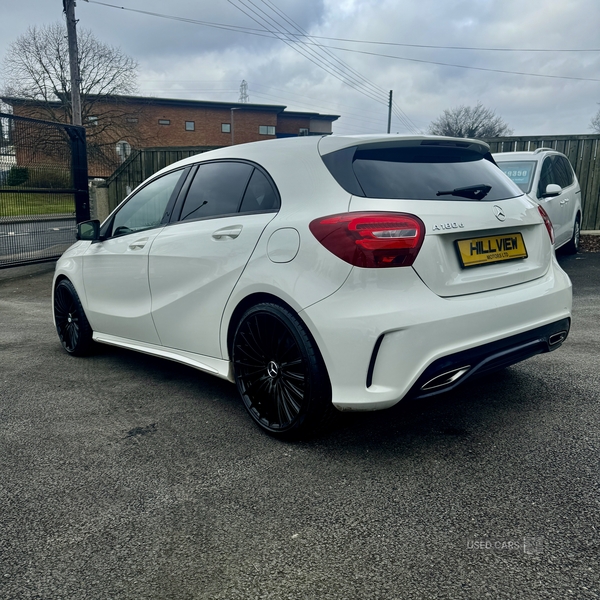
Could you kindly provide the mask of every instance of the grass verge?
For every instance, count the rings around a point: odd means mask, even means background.
[[[74,196],[70,194],[34,194],[25,192],[15,193],[0,193],[0,217],[13,217],[37,215],[60,214],[69,214],[75,212]]]

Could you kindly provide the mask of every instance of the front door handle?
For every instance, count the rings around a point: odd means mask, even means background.
[[[212,237],[217,240],[228,239],[233,239],[237,238],[240,234],[242,230],[242,226],[237,224],[236,226],[226,227],[216,231],[212,235]]]
[[[149,238],[147,236],[146,238],[142,238],[135,241],[130,244],[129,245],[129,249],[132,250],[138,250],[143,249],[147,242]]]

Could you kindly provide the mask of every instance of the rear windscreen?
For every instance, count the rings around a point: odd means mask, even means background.
[[[522,191],[506,177],[492,161],[478,152],[464,148],[448,147],[408,146],[369,149],[362,147],[348,148],[323,156],[323,161],[333,176],[344,189],[354,195],[373,198],[436,200],[474,200],[497,201],[522,195]]]
[[[534,174],[536,165],[536,161],[512,161],[508,162],[496,160],[499,167],[523,192],[528,193],[531,189]]]

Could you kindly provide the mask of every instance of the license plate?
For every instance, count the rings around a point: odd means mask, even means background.
[[[463,267],[475,266],[523,258],[527,258],[527,252],[521,232],[503,235],[483,237],[456,241],[459,256]]]

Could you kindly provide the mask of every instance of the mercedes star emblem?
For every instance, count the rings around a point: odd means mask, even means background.
[[[493,209],[494,213],[496,217],[499,221],[503,221],[507,218],[503,210],[500,206],[494,204]]]

